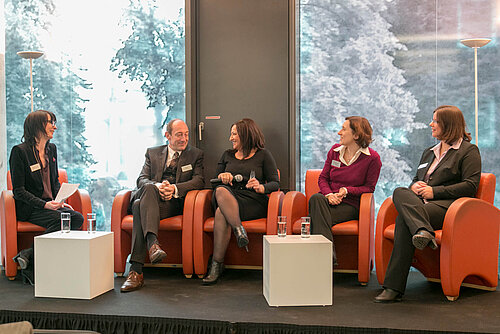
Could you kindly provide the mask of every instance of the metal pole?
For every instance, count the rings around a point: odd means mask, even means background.
[[[30,60],[30,83],[31,101],[31,112],[35,111],[34,110],[33,99],[33,84],[32,67],[32,63],[33,59],[31,57]]]
[[[475,138],[476,144],[479,148],[478,137],[478,79],[477,60],[477,49],[479,49],[475,47],[474,49],[475,69]]]

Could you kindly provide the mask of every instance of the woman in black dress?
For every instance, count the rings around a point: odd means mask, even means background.
[[[16,209],[17,220],[26,221],[46,228],[45,233],[55,232],[60,229],[61,212],[71,213],[71,230],[80,228],[84,220],[83,216],[66,203],[55,202],[54,200],[60,188],[58,177],[58,165],[56,145],[50,142],[57,128],[55,115],[51,112],[42,109],[29,113],[24,122],[24,129],[23,142],[13,147],[11,153],[9,163]],[[33,283],[33,248],[23,250],[12,259],[18,263],[22,270],[23,278]]]
[[[268,194],[279,189],[279,177],[275,161],[271,153],[264,148],[264,137],[262,132],[253,120],[245,118],[232,125],[229,139],[232,143],[232,149],[226,150],[218,163],[216,174],[221,183],[215,188],[212,200],[215,208],[214,227],[214,250],[208,275],[203,280],[203,284],[207,285],[216,283],[223,269],[224,258],[230,239],[232,230],[236,238],[238,247],[247,247],[249,240],[241,221],[263,218],[267,216]]]

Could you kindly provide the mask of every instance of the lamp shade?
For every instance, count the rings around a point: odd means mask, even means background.
[[[484,46],[490,42],[492,40],[488,38],[471,38],[469,39],[462,39],[460,42],[464,45],[471,48],[479,48]]]
[[[16,54],[25,59],[36,59],[42,56],[45,53],[38,51],[21,51]]]

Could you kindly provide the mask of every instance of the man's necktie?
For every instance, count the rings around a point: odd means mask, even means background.
[[[177,166],[179,158],[179,153],[177,152],[175,152],[169,166],[171,168],[175,168]]]

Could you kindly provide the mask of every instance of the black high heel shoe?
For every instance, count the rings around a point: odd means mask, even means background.
[[[241,248],[245,247],[246,251],[249,252],[247,245],[249,244],[249,240],[246,232],[243,226],[241,225],[233,229],[233,232],[236,238],[238,247]]]
[[[205,285],[211,285],[217,283],[217,282],[221,275],[224,269],[224,263],[222,262],[218,262],[214,260],[212,260],[209,271],[206,277],[203,279],[202,284]]]

